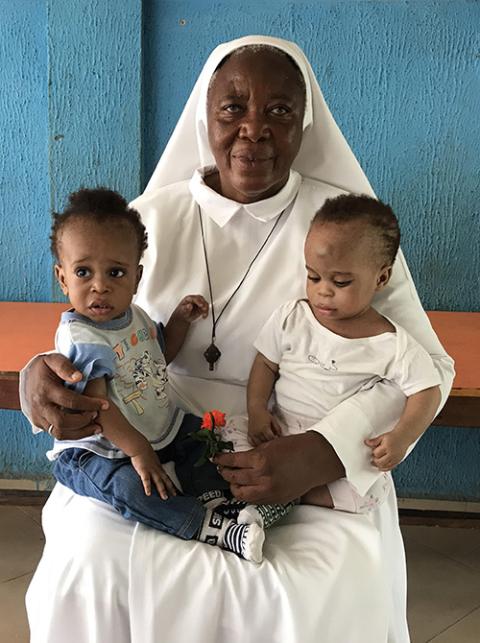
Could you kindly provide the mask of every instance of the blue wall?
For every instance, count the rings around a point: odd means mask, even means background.
[[[56,297],[49,275],[47,232],[51,205],[60,208],[67,192],[83,183],[107,182],[132,198],[150,175],[209,51],[219,42],[250,33],[264,33],[296,40],[310,59],[331,110],[379,195],[392,204],[400,217],[403,233],[402,245],[426,309],[479,310],[478,267],[480,260],[479,227],[480,87],[479,3],[464,0],[436,1],[273,0],[232,2],[228,0],[143,0],[143,40],[141,32],[141,2],[129,0],[108,3],[92,0],[0,1],[0,47],[2,83],[12,90],[0,94],[0,130],[5,137],[7,154],[0,162],[1,299],[49,300]],[[480,431],[430,429],[408,461],[398,469],[396,477],[401,495],[480,500]],[[1,413],[0,474],[32,477],[48,470],[37,444],[15,414]],[[143,67],[143,94],[139,81]]]
[[[50,205],[48,173],[48,72],[46,38],[47,30],[46,3],[35,0],[24,0],[20,3],[0,0],[0,70],[1,75],[0,110],[0,136],[2,153],[0,157],[0,300],[26,300],[48,301],[51,296],[51,262],[46,239]],[[41,470],[45,470],[44,453],[49,440],[44,436],[34,442],[27,430],[27,426],[18,412],[0,412],[0,477],[35,477]]]
[[[62,209],[67,194],[82,185],[107,185],[119,190],[129,199],[141,191],[141,123],[142,115],[141,70],[142,3],[132,0],[117,0],[114,4],[98,0],[0,0],[0,70],[1,75],[0,110],[0,135],[2,139],[2,157],[0,161],[0,300],[56,301],[61,296],[54,282],[48,239],[52,209]],[[44,454],[50,439],[46,436],[34,437],[21,414],[13,412],[0,412],[0,477],[41,478],[49,473],[50,467]]]

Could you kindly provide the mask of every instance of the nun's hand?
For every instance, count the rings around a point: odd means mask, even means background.
[[[300,435],[280,437],[246,452],[218,454],[214,461],[224,479],[229,482],[232,493],[238,499],[253,503],[284,503],[298,498],[313,488],[345,476],[344,468],[332,447],[322,435],[312,430]]]
[[[78,439],[92,434],[102,429],[95,421],[99,410],[108,408],[108,401],[79,394],[65,387],[63,382],[74,383],[81,381],[82,375],[66,357],[53,353],[34,357],[22,371],[20,377],[20,385],[22,405],[22,409],[34,425],[51,433],[56,439]]]

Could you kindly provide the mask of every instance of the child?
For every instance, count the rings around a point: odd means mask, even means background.
[[[255,343],[258,352],[250,373],[247,392],[248,422],[247,437],[247,418],[231,418],[224,431],[225,439],[233,440],[236,450],[244,450],[283,435],[290,435],[306,431],[344,400],[384,379],[396,383],[407,396],[404,412],[393,430],[366,442],[372,449],[373,463],[383,472],[390,470],[404,458],[409,447],[422,435],[433,419],[440,403],[439,377],[427,352],[396,323],[379,314],[371,305],[374,297],[389,281],[400,238],[398,223],[390,207],[368,196],[343,195],[326,201],[314,217],[305,242],[305,257],[307,273],[306,300],[291,301],[279,307],[264,326]],[[344,479],[311,491],[301,500],[353,512],[366,512],[377,506],[390,491],[390,477],[384,473],[364,498]],[[256,522],[265,528],[289,510],[276,506],[247,506],[238,517],[238,522]],[[273,391],[273,407],[268,406]]]
[[[80,494],[109,503],[124,516],[185,539],[195,539],[218,545],[249,560],[260,561],[264,534],[257,526],[238,525],[231,517],[239,513],[235,501],[218,506],[220,501],[211,502],[212,496],[224,496],[228,485],[210,462],[198,468],[192,465],[200,456],[201,445],[187,435],[200,428],[201,419],[174,407],[169,399],[166,366],[180,350],[192,321],[208,315],[208,304],[201,295],[189,295],[181,300],[165,326],[155,324],[143,310],[131,303],[142,274],[141,257],[147,245],[147,235],[138,213],[118,194],[103,187],[92,190],[83,189],[70,195],[68,207],[63,214],[55,214],[51,237],[52,252],[56,258],[55,273],[63,292],[69,299],[73,308],[63,314],[56,336],[56,348],[70,359],[85,376],[75,388],[94,397],[109,398],[109,409],[100,413],[97,421],[102,427],[103,433],[74,441],[56,441],[48,457],[55,461],[54,474],[58,481]],[[174,459],[178,478],[186,495],[179,494],[161,464]]]

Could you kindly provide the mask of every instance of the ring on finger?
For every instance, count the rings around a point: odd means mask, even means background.
[[[47,430],[48,434],[52,436],[53,434],[54,425],[52,424],[49,425]]]

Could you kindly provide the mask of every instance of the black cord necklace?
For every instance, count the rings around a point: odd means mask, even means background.
[[[215,364],[221,356],[221,352],[215,344],[216,334],[216,328],[222,315],[244,282],[253,265],[275,230],[285,212],[286,208],[281,212],[267,236],[257,252],[251,261],[245,273],[216,318],[215,312],[211,279],[208,259],[206,247],[205,236],[201,210],[198,204],[198,209],[203,248],[207,275],[212,316],[212,324],[211,343],[203,354],[209,365],[209,370],[213,372]]]

